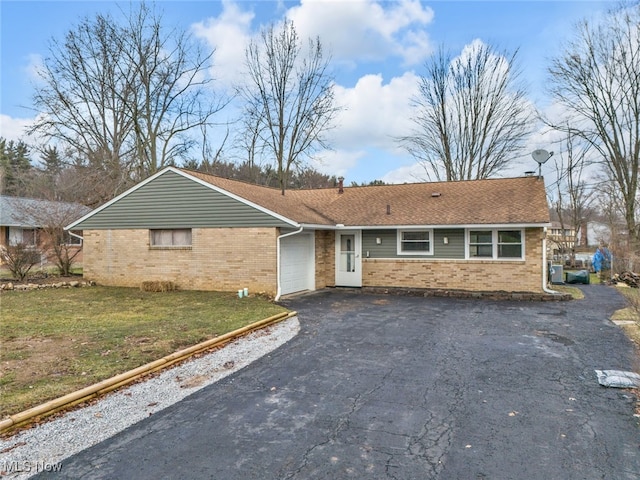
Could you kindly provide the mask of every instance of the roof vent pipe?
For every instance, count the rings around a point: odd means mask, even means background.
[[[390,204],[387,204],[386,209],[386,214],[389,215],[391,214],[391,209]]]
[[[340,194],[344,193],[344,187],[343,183],[344,181],[344,177],[340,176],[342,177],[338,177],[338,193]]]

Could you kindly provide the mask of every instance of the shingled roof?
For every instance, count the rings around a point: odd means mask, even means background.
[[[44,222],[51,221],[57,222],[70,220],[81,216],[91,211],[91,209],[83,205],[77,203],[61,202],[10,196],[0,195],[0,225],[12,227],[22,227],[31,228],[42,227]]]
[[[337,188],[323,189],[287,190],[284,196],[278,189],[250,184],[183,169],[184,173],[292,220],[300,224],[333,226],[339,224],[358,227],[425,225],[435,226],[456,225],[535,225],[546,225],[550,221],[545,189],[543,180],[532,176],[526,177],[449,182],[419,183],[354,187],[344,187],[342,194]]]

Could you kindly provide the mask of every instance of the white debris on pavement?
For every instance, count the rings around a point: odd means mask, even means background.
[[[164,371],[147,380],[113,392],[86,407],[71,411],[58,418],[0,440],[0,477],[14,479],[24,479],[41,472],[59,470],[64,473],[64,459],[112,436],[133,424],[173,404],[200,389],[214,383],[269,353],[293,338],[298,333],[300,326],[296,316],[271,326],[259,330],[232,342],[219,349]]]
[[[621,388],[640,388],[640,375],[634,372],[615,370],[595,370],[599,384],[606,387]]]

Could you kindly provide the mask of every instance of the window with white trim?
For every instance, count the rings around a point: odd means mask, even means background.
[[[522,247],[522,230],[497,230],[497,244],[498,250],[497,254],[498,258],[522,258],[523,254]]]
[[[150,243],[151,247],[192,247],[192,233],[191,229],[157,229],[155,230],[150,230]]]
[[[469,256],[472,258],[493,258],[493,231],[484,231],[474,230],[469,232]]]
[[[520,259],[524,258],[524,233],[522,229],[512,230],[492,229],[494,230],[468,230],[468,254],[469,258],[508,259]]]
[[[77,231],[69,232],[65,231],[63,235],[63,240],[62,244],[68,246],[82,246],[82,240],[81,235],[82,231]],[[70,234],[74,233],[75,235]]]
[[[433,253],[432,246],[433,230],[429,229],[424,229],[420,230],[398,230],[397,243],[397,255],[432,255]]]

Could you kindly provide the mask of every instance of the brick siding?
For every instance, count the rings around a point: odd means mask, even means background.
[[[138,287],[144,281],[172,281],[184,289],[233,291],[247,286],[251,292],[263,292],[274,296],[276,292],[276,239],[279,232],[276,228],[197,228],[192,230],[192,249],[152,249],[149,245],[149,231],[145,229],[127,230],[93,230],[84,232],[84,278],[103,285]],[[363,287],[396,287],[482,291],[542,292],[542,229],[532,229],[525,231],[526,261],[513,261],[424,259],[363,259]],[[335,233],[331,231],[315,231],[315,280],[317,289],[335,286]]]
[[[42,257],[42,266],[49,267],[56,266],[55,253],[52,251],[43,250],[42,240],[44,233],[42,230],[38,230],[36,236],[39,240],[40,244],[38,249]],[[82,266],[83,262],[83,253],[82,246],[68,246],[69,257],[73,257],[72,264],[72,268]],[[0,246],[4,247],[8,246],[7,238],[8,232],[8,227],[2,226],[0,229]],[[0,265],[4,265],[5,263],[4,259],[0,255]],[[39,268],[41,265],[39,264],[35,267]],[[33,273],[36,269],[34,267]]]
[[[335,285],[335,231],[316,231],[315,236],[315,288],[319,289]]]
[[[192,247],[168,249],[150,248],[149,229],[93,230],[84,232],[84,277],[101,285],[139,287],[143,281],[172,281],[182,289],[221,291],[233,291],[246,287],[253,293],[263,292],[270,295],[276,295],[276,240],[278,233],[277,228],[193,228],[192,233]]]

